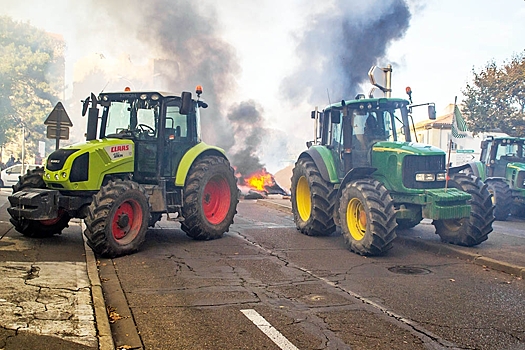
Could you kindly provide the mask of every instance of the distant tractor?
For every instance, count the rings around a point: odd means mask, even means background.
[[[497,220],[507,220],[510,214],[519,217],[525,217],[525,138],[509,137],[494,137],[490,136],[481,142],[481,154],[480,158],[481,162],[470,163],[466,171],[482,178],[488,186],[490,192],[492,193],[495,206],[494,215]]]
[[[410,121],[411,106],[409,101],[397,98],[367,98],[359,94],[355,99],[329,104],[321,112],[313,111],[312,116],[315,120],[315,140],[307,143],[309,149],[301,153],[294,167],[291,182],[291,197],[294,220],[298,230],[304,234],[314,236],[330,235],[340,226],[348,249],[361,255],[380,255],[391,248],[397,229],[409,229],[419,224],[423,218],[432,219],[437,233],[444,242],[467,246],[473,246],[485,241],[492,230],[493,214],[493,204],[487,187],[479,178],[469,174],[460,173],[458,168],[451,168],[447,177],[445,152],[432,146],[411,142]],[[434,106],[429,106],[430,116],[435,118]]]
[[[86,141],[59,149],[48,156],[45,167],[30,171],[13,187],[13,194],[9,196],[11,221],[17,231],[29,237],[43,237],[61,233],[71,218],[83,218],[86,226],[84,234],[90,247],[101,256],[116,257],[137,251],[144,240],[148,226],[153,226],[166,213],[171,220],[180,221],[182,230],[193,239],[205,240],[219,238],[232,224],[238,202],[238,191],[233,170],[223,150],[202,142],[200,132],[200,110],[208,105],[199,99],[193,100],[190,92],[183,92],[180,97],[169,92],[103,92],[97,97],[93,94],[84,101],[83,116],[89,108]],[[203,92],[198,86],[197,97]],[[100,117],[98,105],[103,108]]]

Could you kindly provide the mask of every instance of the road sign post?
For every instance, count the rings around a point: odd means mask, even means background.
[[[52,139],[54,138],[56,141],[56,150],[60,149],[59,148],[60,139],[69,140],[69,127],[72,127],[73,125],[64,107],[61,102],[58,102],[51,113],[49,115],[44,122],[44,125],[47,125],[47,133],[46,137]]]

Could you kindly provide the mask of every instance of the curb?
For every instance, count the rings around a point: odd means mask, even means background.
[[[97,331],[99,342],[99,350],[114,350],[115,346],[112,335],[103,294],[102,287],[98,272],[97,262],[93,252],[87,244],[85,236],[82,234],[84,244],[87,267],[87,271],[91,286],[91,291]]]
[[[456,246],[446,243],[439,243],[424,241],[421,239],[397,235],[397,240],[401,241],[406,245],[411,245],[439,255],[445,255],[468,261],[480,266],[503,272],[520,278],[525,279],[525,266],[521,266],[501,261],[478,254],[466,251]],[[272,200],[257,200],[258,204],[291,213],[291,206],[271,201]]]

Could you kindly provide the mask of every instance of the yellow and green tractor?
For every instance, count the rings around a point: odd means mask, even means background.
[[[59,149],[49,155],[43,168],[33,170],[22,176],[9,197],[11,221],[17,231],[29,237],[43,237],[61,233],[72,217],[84,219],[87,243],[96,253],[106,257],[115,257],[137,251],[144,240],[148,227],[153,226],[165,213],[170,220],[179,221],[184,232],[194,239],[207,240],[221,237],[232,225],[238,202],[238,190],[233,170],[223,150],[206,144],[200,138],[200,110],[208,105],[199,98],[203,88],[198,87],[196,93],[198,98],[193,100],[191,92],[183,92],[180,97],[172,93],[144,91],[102,92],[97,97],[93,94],[84,100],[82,115],[88,114],[86,141]]]

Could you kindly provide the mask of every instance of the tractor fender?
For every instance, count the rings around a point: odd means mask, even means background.
[[[188,150],[184,155],[181,160],[177,169],[175,184],[176,186],[183,187],[185,183],[186,178],[189,171],[196,159],[204,155],[213,155],[222,157],[227,159],[226,155],[224,150],[218,147],[211,146],[203,142],[201,142],[196,145]]]
[[[352,169],[345,175],[345,176],[342,181],[338,190],[337,198],[339,198],[341,192],[344,188],[348,182],[358,179],[368,177],[378,169],[371,167],[357,167]]]
[[[329,182],[335,184],[339,183],[335,163],[333,159],[332,155],[329,149],[324,146],[312,146],[307,150],[301,153],[298,159],[308,157],[312,159],[320,173],[324,181]]]
[[[467,170],[464,172],[469,172],[473,174],[474,176],[479,177],[483,182],[486,178],[485,167],[483,163],[479,161],[473,161],[475,162],[470,162],[462,165],[449,168],[449,173],[452,174],[458,173],[462,171]]]

